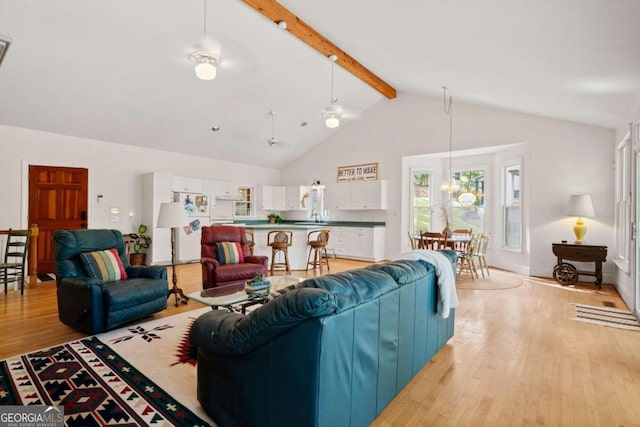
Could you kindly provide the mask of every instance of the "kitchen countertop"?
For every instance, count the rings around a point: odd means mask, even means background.
[[[250,221],[241,221],[245,228],[257,228],[261,229],[268,228],[280,228],[293,227],[301,229],[315,228],[332,227],[340,226],[345,227],[385,227],[385,222],[377,222],[365,221],[361,222],[355,221],[325,221],[317,223],[313,223],[313,221],[303,221],[285,220],[282,222],[277,224],[267,223],[269,221],[259,220]]]

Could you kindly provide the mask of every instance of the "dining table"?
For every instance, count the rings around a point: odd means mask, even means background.
[[[454,251],[457,243],[465,243],[471,241],[472,235],[454,235],[447,238],[446,242],[446,246]],[[420,235],[413,235],[412,237],[415,243],[416,248],[420,248],[420,242],[421,238]]]

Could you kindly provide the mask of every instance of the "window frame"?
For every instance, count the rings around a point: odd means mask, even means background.
[[[501,166],[501,200],[502,204],[501,215],[502,230],[503,234],[502,239],[502,249],[509,251],[522,253],[523,247],[523,163],[522,158],[518,158],[509,161],[503,162]],[[518,218],[519,222],[518,226],[519,242],[518,246],[511,246],[507,244],[508,215],[506,211],[517,206],[519,213]],[[519,170],[519,194],[517,199],[513,198],[508,194],[512,188],[509,184],[509,172],[516,168]],[[517,200],[517,204],[512,202]]]
[[[615,248],[614,263],[627,274],[630,270],[631,243],[632,233],[631,227],[632,217],[631,173],[632,167],[632,163],[637,154],[633,150],[630,132],[628,132],[620,143],[617,145],[615,155],[616,170],[615,179],[615,214],[614,218],[615,236]]]
[[[429,169],[419,168],[411,168],[409,176],[410,183],[409,184],[410,193],[409,202],[409,232],[413,235],[418,235],[420,231],[425,232],[430,231],[433,223],[432,219],[433,209],[433,203],[434,191],[433,187],[434,179],[434,171]],[[421,209],[425,208],[428,215],[427,229],[423,230],[417,230],[413,229],[415,222],[415,215],[416,207],[414,203],[414,183],[415,181],[414,176],[417,174],[424,174],[428,175],[429,187],[428,202],[428,206],[424,207],[420,207]]]
[[[248,201],[247,199],[238,200],[233,202],[233,217],[240,219],[246,219],[255,217],[255,204],[256,190],[255,186],[247,185],[238,185],[238,194],[244,194],[243,190],[248,190],[249,197]],[[237,209],[239,205],[245,205],[246,203],[248,215],[237,215]]]
[[[445,192],[443,192],[443,200],[446,200],[447,208],[451,219],[450,228],[455,229],[461,227],[466,228],[466,226],[456,226],[453,221],[454,213],[454,209],[463,210],[468,210],[481,208],[483,216],[482,219],[481,233],[486,233],[487,221],[486,215],[487,211],[487,187],[490,167],[486,165],[470,165],[453,169],[453,176],[458,175],[458,182],[460,182],[460,175],[466,172],[475,171],[481,171],[483,178],[482,197],[483,195],[482,205],[476,206],[453,206],[453,197]]]

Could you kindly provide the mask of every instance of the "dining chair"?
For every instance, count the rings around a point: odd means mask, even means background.
[[[478,267],[480,268],[483,278],[485,277],[484,272],[485,268],[489,278],[490,276],[490,272],[486,260],[486,256],[488,245],[490,239],[491,233],[485,234],[484,233],[480,235],[479,241],[473,253],[473,258],[478,261]]]
[[[453,241],[452,249],[459,252],[463,251],[467,251],[468,244],[473,234],[472,229],[453,229],[452,232],[452,243]],[[458,237],[461,240],[457,240]]]
[[[416,250],[418,247],[418,243],[416,242],[416,238],[410,233],[412,232],[407,232],[411,247],[412,250]]]
[[[421,249],[429,249],[434,250],[447,248],[447,236],[444,234],[436,232],[424,232],[420,234],[420,240],[419,244]]]
[[[477,279],[479,278],[474,259],[474,251],[478,244],[478,240],[477,236],[472,236],[470,241],[468,243],[467,250],[458,254],[458,274],[465,272],[469,272],[471,276],[472,281],[474,281],[474,273]]]
[[[15,230],[9,229],[6,244],[4,256],[4,260],[0,265],[0,284],[4,284],[4,293],[7,294],[7,287],[9,283],[19,282],[22,296],[24,292],[25,267],[28,253],[29,241],[31,234],[31,229],[23,230]]]

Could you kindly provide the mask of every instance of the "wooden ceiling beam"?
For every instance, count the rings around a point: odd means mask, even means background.
[[[396,90],[391,86],[344,51],[275,0],[241,0],[245,3],[275,23],[286,22],[286,30],[322,54],[323,56],[328,57],[335,54],[337,57],[336,63],[355,76],[375,89],[389,99],[396,98]]]

